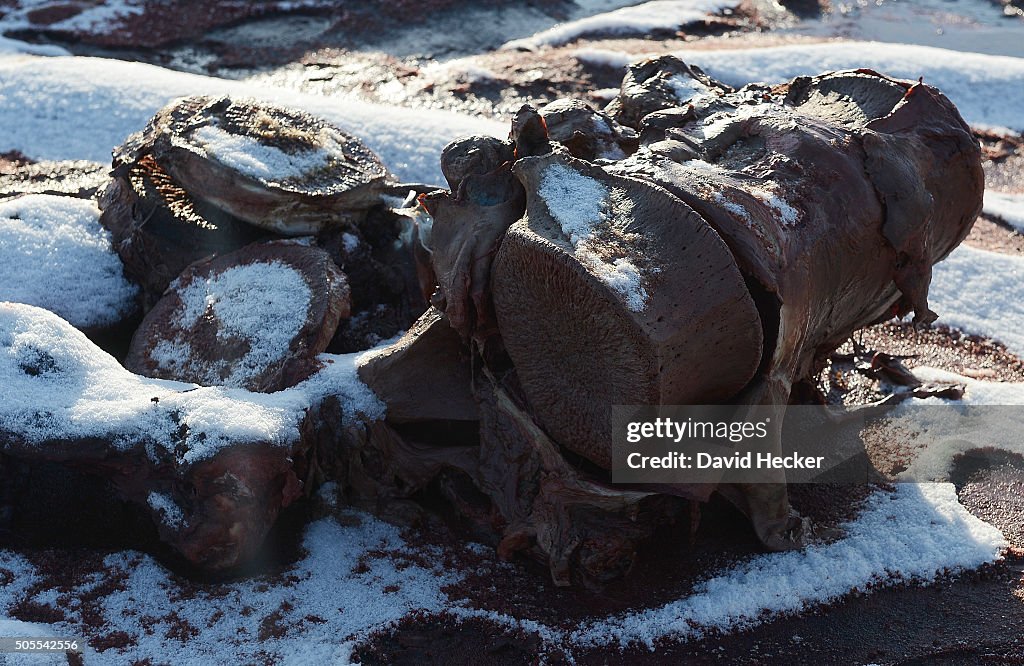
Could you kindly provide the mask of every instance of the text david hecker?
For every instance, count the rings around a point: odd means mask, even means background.
[[[627,465],[633,469],[823,469],[824,456],[802,456],[798,453],[782,456],[775,455],[770,453],[736,452],[730,455],[714,455],[703,452],[688,454],[675,452],[662,456],[646,456],[636,452],[627,455]]]

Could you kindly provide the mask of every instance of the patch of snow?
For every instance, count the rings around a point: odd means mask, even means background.
[[[192,346],[187,342],[178,342],[162,339],[157,342],[150,351],[149,356],[152,360],[156,362],[159,368],[166,370],[176,370],[183,366],[192,353]]]
[[[122,23],[124,19],[134,16],[139,16],[144,13],[146,0],[104,0],[70,17],[47,26],[48,29],[81,32],[93,32],[108,29],[112,25],[117,25]]]
[[[338,502],[342,492],[339,484],[335,481],[327,481],[320,486],[317,490],[317,498],[330,508],[335,509],[339,508]]]
[[[45,310],[24,304],[0,303],[0,430],[13,434],[33,445],[66,438],[110,437],[115,446],[126,448],[145,442],[156,462],[170,454],[186,465],[209,457],[225,446],[257,442],[289,447],[300,438],[299,428],[307,408],[327,396],[338,395],[346,419],[383,417],[386,407],[358,377],[358,366],[376,350],[350,355],[320,355],[324,368],[297,386],[269,395],[220,386],[200,387],[186,383],[146,378],[132,374],[65,321]],[[181,424],[188,426],[182,449],[176,447]]]
[[[756,118],[767,116],[777,116],[782,112],[778,105],[770,103],[759,103],[752,105],[744,105],[730,111],[724,111],[713,113],[703,120],[701,127],[693,127],[691,131],[701,138],[707,140],[712,140],[722,135],[730,128],[741,124]]]
[[[1024,356],[1024,258],[991,252],[961,245],[944,260],[934,266],[932,281],[928,296],[930,308],[939,314],[938,322],[1002,342],[1013,353]]]
[[[252,137],[230,133],[214,125],[206,125],[193,132],[192,137],[208,155],[222,164],[250,177],[275,184],[290,180],[303,178],[310,172],[327,166],[330,157],[327,151],[318,149],[302,151],[297,153],[288,153],[278,148],[264,144]]]
[[[0,300],[30,304],[50,310],[81,329],[115,324],[135,310],[138,288],[125,278],[121,261],[112,248],[110,234],[99,222],[99,210],[93,201],[63,196],[35,194],[0,201]]]
[[[744,221],[748,226],[753,222],[747,210],[735,202],[728,199],[718,191],[714,191],[713,195],[716,203]]]
[[[7,638],[23,638],[54,639],[63,640],[76,638],[69,636],[58,636],[50,626],[0,617],[0,637]],[[69,662],[64,652],[50,652],[48,653],[0,653],[0,666],[66,666]],[[88,653],[88,646],[79,641],[79,649],[85,648]]]
[[[777,186],[770,189],[766,188],[750,187],[746,188],[753,196],[773,210],[779,217],[785,226],[792,226],[797,223],[799,216],[798,211],[792,206],[779,194]],[[769,185],[775,185],[773,182]]]
[[[870,2],[844,3],[822,13],[819,19],[797,21],[779,31],[787,36],[794,33],[816,37],[880,41],[940,47],[965,52],[984,53],[1024,57],[1024,42],[1021,38],[1020,22],[1007,19],[1004,9],[1022,15],[1021,10],[994,2],[963,2],[951,3],[946,0],[916,0],[912,2]]]
[[[1005,135],[1014,135],[1019,134],[1019,131],[1014,130],[1006,126],[994,125],[983,123],[971,123],[973,128],[983,131]]]
[[[189,330],[202,319],[211,316],[218,324],[218,339],[241,338],[249,344],[243,358],[224,363],[223,367],[208,366],[200,384],[241,387],[287,356],[291,349],[291,343],[305,325],[313,295],[301,272],[279,261],[254,263],[231,267],[208,278],[198,277],[183,288],[178,289],[181,305],[176,321],[184,330]],[[168,370],[179,367],[193,355],[187,339],[164,340],[155,349],[152,357],[161,367]]]
[[[580,62],[590,65],[625,69],[631,63],[657,56],[653,53],[629,53],[611,49],[592,47],[582,47],[572,50],[572,56]],[[619,88],[609,89],[619,93]]]
[[[692,159],[682,163],[682,166],[699,172],[710,173],[718,173],[720,174],[726,172],[723,168],[716,164],[707,162],[706,160]]]
[[[468,83],[478,83],[504,80],[505,78],[492,70],[477,64],[468,59],[460,59],[443,62],[437,62],[429,64],[421,69],[421,75],[434,80],[447,78]]]
[[[609,205],[610,194],[605,186],[598,181],[561,164],[553,164],[544,171],[538,192],[551,214],[560,225],[567,238],[575,246],[591,237],[596,226],[600,225],[605,219],[605,207]]]
[[[984,214],[998,218],[1019,232],[1024,233],[1024,194],[1012,194],[990,191],[986,191],[984,197]]]
[[[938,573],[975,568],[1000,558],[1006,543],[1000,531],[970,514],[958,501],[953,484],[899,484],[893,492],[879,491],[868,497],[858,517],[844,526],[846,536],[835,543],[808,546],[805,550],[761,555],[740,564],[725,573],[698,584],[691,595],[657,608],[634,612],[585,625],[571,634],[573,643],[592,646],[642,644],[653,650],[658,639],[683,640],[700,637],[710,630],[732,630],[751,627],[779,614],[800,612],[813,605],[834,601],[854,590],[897,581],[934,581]]]
[[[738,3],[725,0],[655,0],[636,5],[624,7],[605,13],[593,15],[559,24],[529,37],[510,41],[503,45],[502,49],[534,49],[544,46],[557,46],[571,42],[585,35],[600,34],[643,34],[656,30],[673,30],[688,24],[704,21],[710,15],[734,6]]]
[[[93,33],[119,24],[126,18],[143,14],[146,0],[102,0],[81,5],[77,13],[54,22],[43,25],[30,21],[29,16],[35,11],[48,7],[52,7],[56,4],[49,0],[16,0],[13,7],[7,8],[0,22],[0,30],[7,32],[41,27],[53,31],[67,31]],[[67,55],[66,51],[57,55]]]
[[[915,400],[913,404],[955,404],[971,406],[1024,406],[1024,383],[980,380],[963,376],[956,373],[927,366],[918,366],[913,369],[914,374],[926,382],[960,383],[966,385],[966,393],[960,401],[950,401],[939,398],[930,398],[923,400]]]
[[[344,232],[342,235],[342,241],[345,251],[349,253],[353,252],[360,246],[360,241],[358,237],[348,232]]]
[[[595,231],[608,220],[605,211],[610,204],[610,192],[602,183],[561,164],[554,164],[547,167],[542,175],[538,193],[572,245],[576,258],[589,268],[594,275],[620,295],[631,310],[639,312],[644,310],[648,296],[643,284],[643,276],[637,266],[627,257],[610,258],[600,251],[600,242],[595,237]]]
[[[170,527],[174,529],[180,528],[185,521],[184,514],[179,506],[172,498],[165,494],[156,492],[151,492],[147,497],[147,503],[153,511],[160,515],[163,522]]]
[[[610,261],[596,252],[581,252],[577,249],[577,256],[582,256],[587,264],[592,268],[599,279],[621,295],[630,309],[638,313],[645,309],[648,295],[643,285],[643,278],[641,272],[633,262],[627,258],[623,257],[616,258]]]
[[[676,74],[668,79],[668,83],[679,102],[684,103],[698,100],[711,93],[711,89],[698,80],[681,74]]]
[[[5,37],[0,34],[0,54],[28,54],[42,56],[67,56],[72,54],[68,51],[60,46],[44,44],[33,44]]]
[[[620,91],[620,88],[602,88],[590,92],[590,96],[595,100],[607,103],[611,101],[617,97]]]
[[[1024,58],[967,53],[932,47],[873,42],[831,41],[826,43],[803,44],[741,49],[682,50],[673,53],[689,63],[698,65],[712,77],[736,87],[753,82],[780,82],[802,75],[813,75],[830,70],[869,68],[890,76],[913,80],[923,76],[925,83],[937,87],[955,103],[961,114],[969,123],[1002,126],[1021,131],[1024,127],[1024,119],[1017,110],[1024,107]],[[589,63],[623,67],[632,62],[643,59],[643,55],[596,49],[579,49],[574,56]]]
[[[400,108],[300,93],[288,89],[183,73],[141,63],[83,57],[47,58],[28,56],[0,56],[0,150],[19,150],[33,159],[83,159],[102,162],[110,160],[111,150],[133,132],[141,130],[156,111],[174,98],[198,94],[250,97],[303,110],[323,118],[360,139],[380,156],[391,172],[407,182],[444,183],[437,158],[444,146],[456,137],[474,134],[507,137],[507,123],[438,110]]]
[[[405,544],[396,528],[366,515],[352,514],[345,526],[328,517],[309,524],[303,538],[304,555],[271,585],[259,578],[222,584],[190,584],[169,572],[150,556],[128,550],[105,557],[102,569],[83,579],[53,581],[63,621],[44,627],[58,635],[86,635],[92,639],[122,630],[130,643],[124,648],[107,648],[94,663],[131,663],[148,659],[163,663],[173,654],[173,662],[182,666],[265,662],[292,664],[349,663],[353,639],[394,622],[412,611],[440,611],[448,601],[442,589],[453,580],[440,563],[443,558]],[[20,584],[0,588],[0,615],[9,615],[11,607],[25,596],[33,600],[53,597],[54,587],[30,591]],[[99,631],[78,600],[109,580],[118,583],[98,601],[103,624]],[[0,550],[0,567],[37,580],[39,575],[23,556]]]
[[[262,396],[224,387],[196,388],[190,384],[148,379],[133,375],[74,328],[52,313],[26,305],[0,303],[0,428],[36,443],[67,437],[113,436],[115,445],[126,446],[150,440],[173,453],[177,419],[188,426],[186,463],[206,457],[220,447],[231,443],[258,441],[287,446],[297,439],[302,402],[273,395]]]
[[[328,396],[338,396],[344,409],[343,418],[348,422],[360,418],[375,420],[383,419],[386,414],[386,404],[358,377],[358,369],[400,338],[400,334],[382,341],[374,348],[366,351],[340,355],[323,353],[316,358],[324,365],[318,372],[299,384],[280,393],[301,393],[308,404],[314,404]]]

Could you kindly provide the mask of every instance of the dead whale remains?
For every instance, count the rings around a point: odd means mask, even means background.
[[[213,569],[234,565],[250,555],[281,508],[325,479],[337,482],[344,500],[372,511],[435,487],[507,557],[520,553],[545,562],[557,584],[604,582],[628,572],[640,542],[718,491],[748,516],[765,548],[790,549],[807,543],[809,525],[789,507],[784,463],[767,484],[623,487],[610,483],[612,404],[716,404],[784,407],[854,330],[897,315],[933,321],[927,298],[932,266],[962,242],[981,210],[983,182],[979,148],[954,106],[936,88],[861,69],[733,89],[672,56],[631,65],[616,99],[602,111],[571,99],[517,112],[508,140],[470,136],[449,144],[440,157],[448,189],[401,188],[360,141],[309,115],[245,100],[190,98],[173,103],[117,150],[100,217],[127,271],[144,289],[148,312],[131,344],[126,371],[82,338],[64,350],[51,315],[29,308],[3,311],[0,347],[24,391],[93,386],[115,370],[160,404],[151,415],[127,393],[118,419],[61,410],[28,414],[24,400],[0,409],[0,439],[5,456],[63,462],[118,479],[115,486],[162,522],[161,534],[191,561]],[[218,408],[259,415],[261,426],[232,430],[207,418]],[[404,328],[404,336],[357,359],[323,352],[363,350]],[[156,419],[164,433],[155,444],[143,436],[145,419]],[[259,516],[251,530],[237,527],[246,517]],[[127,469],[144,471],[128,483]]]

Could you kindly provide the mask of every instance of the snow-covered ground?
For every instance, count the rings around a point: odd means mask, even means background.
[[[929,583],[938,573],[977,567],[996,558],[1006,544],[1000,531],[969,514],[959,503],[952,483],[922,484],[900,484],[894,492],[878,492],[868,498],[856,520],[846,524],[844,538],[832,544],[811,546],[801,551],[767,554],[745,561],[725,573],[698,584],[691,595],[655,608],[585,624],[571,634],[572,643],[584,645],[617,645],[641,643],[654,650],[656,640],[697,638],[709,630],[733,630],[759,624],[768,616],[799,612],[875,584],[911,580]]]
[[[532,49],[544,46],[555,46],[568,43],[582,36],[600,34],[634,34],[662,30],[673,30],[687,24],[700,22],[712,15],[734,7],[739,4],[736,0],[654,0],[561,23],[529,37],[510,41],[502,47],[508,49]]]
[[[20,433],[27,442],[41,446],[63,438],[109,438],[120,446],[149,441],[153,445],[147,450],[155,461],[161,458],[152,447],[164,447],[188,463],[212,456],[221,448],[249,442],[265,442],[285,448],[300,439],[299,429],[306,409],[327,395],[338,395],[350,417],[360,413],[376,419],[384,417],[384,405],[356,376],[357,365],[375,351],[344,355],[320,354],[324,368],[298,385],[269,395],[221,386],[198,386],[181,382],[147,378],[135,375],[61,318],[39,307],[0,301],[0,424],[7,431]],[[188,427],[184,451],[176,451],[176,435],[184,423]]]
[[[916,0],[909,2],[883,0],[879,2],[841,2],[833,5],[833,11],[824,13],[820,19],[796,22],[784,29],[783,33],[829,38],[840,37],[856,41],[871,40],[901,44],[933,46],[965,52],[1024,57],[1024,41],[1020,36],[1020,21],[1009,18],[1007,13],[994,2],[969,0],[954,2],[947,0]]]
[[[988,215],[999,219],[1019,232],[1024,234],[1024,195],[987,191],[985,194],[984,213]]]
[[[82,11],[47,23],[48,28],[57,31],[63,30],[72,31],[99,31],[114,23],[133,16],[137,16],[143,13],[146,0],[105,0],[85,6]],[[14,3],[15,7],[8,9],[3,17],[2,26],[4,30],[18,30],[32,27],[35,22],[31,18],[34,12],[54,4],[45,0],[20,0]]]
[[[138,289],[124,275],[122,263],[111,247],[110,233],[99,223],[99,210],[94,202],[75,198],[45,195],[29,195],[0,203],[0,264],[5,268],[0,274],[0,300],[36,305],[52,311],[79,328],[88,328],[112,325],[133,312]]]
[[[453,573],[418,563],[423,556],[441,561],[436,553],[414,552],[394,527],[365,515],[352,514],[346,526],[330,518],[313,522],[306,528],[303,544],[306,555],[273,581],[256,579],[222,585],[192,586],[173,575],[147,554],[127,551],[107,556],[94,574],[67,587],[49,587],[29,595],[31,599],[63,609],[66,620],[34,630],[64,637],[82,637],[86,609],[78,600],[97,587],[116,580],[115,589],[101,598],[98,610],[106,622],[104,632],[123,631],[138,643],[129,649],[86,655],[90,664],[125,664],[148,659],[184,666],[261,662],[263,656],[278,664],[347,664],[351,646],[350,639],[397,620],[413,610],[440,610],[450,603],[441,588],[453,580]],[[25,595],[41,575],[29,561],[14,552],[1,551],[0,574],[9,573],[11,582],[0,588],[0,608],[6,608]],[[282,635],[269,640],[260,640],[262,622],[277,611]],[[190,636],[188,640],[169,640],[168,635]],[[12,631],[28,631],[21,627],[11,627]]]
[[[438,160],[442,148],[455,137],[473,134],[505,136],[508,131],[506,124],[444,111],[412,110],[307,95],[284,89],[256,86],[228,80],[177,72],[146,64],[86,57],[44,57],[24,55],[0,56],[0,145],[5,150],[17,150],[34,159],[84,159],[108,163],[112,148],[122,143],[128,135],[143,128],[153,113],[174,98],[197,94],[251,97],[303,109],[328,120],[361,139],[378,154],[396,176],[406,182],[443,183]]]
[[[46,574],[20,554],[0,550],[0,634],[82,636],[89,630],[80,599],[110,580],[117,584],[98,602],[105,632],[125,631],[129,648],[86,653],[87,664],[120,664],[148,658],[183,664],[233,663],[265,657],[276,663],[346,663],[354,640],[418,610],[487,617],[524,627],[565,648],[653,643],[664,638],[687,640],[710,630],[735,630],[836,599],[854,590],[906,580],[932,581],[940,574],[973,568],[999,558],[1006,543],[999,531],[965,511],[949,483],[908,484],[872,495],[838,541],[799,552],[762,555],[715,574],[681,599],[622,615],[592,618],[572,628],[547,626],[531,617],[501,617],[475,607],[472,599],[452,598],[444,589],[465,573],[442,568],[440,555],[406,543],[395,528],[368,516],[321,519],[307,526],[303,542],[305,555],[272,583],[258,579],[203,587],[178,578],[148,555],[127,551],[108,556],[87,582],[38,584]],[[149,65],[62,55],[62,48],[26,45],[0,36],[0,151],[16,149],[33,158],[109,160],[110,149],[139,128],[168,100],[188,94],[239,94],[299,107],[330,120],[364,140],[401,179],[442,183],[437,161],[441,148],[453,137],[476,133],[505,136],[507,124],[447,112],[399,109],[300,94],[295,91],[175,72]],[[834,43],[681,53],[726,82],[775,81],[832,68],[867,67],[937,85],[957,103],[968,122],[1024,129],[1024,58],[971,54],[928,47],[868,42]],[[945,323],[999,340],[1015,353],[1024,354],[1024,259],[961,246],[935,270],[930,302]],[[290,393],[269,398],[284,431],[300,405],[343,384],[363,411],[381,408],[355,378],[352,357],[325,357],[327,368]],[[592,30],[616,32],[617,19],[633,20],[657,4],[708,12],[716,2],[656,3],[621,9],[623,2],[595,0],[589,4],[612,13],[550,29],[529,39],[531,45],[563,43]],[[967,400],[975,404],[1024,404],[1024,386],[962,379],[967,385]],[[65,619],[48,625],[28,624],[3,616],[24,597],[63,609]],[[1011,224],[1024,224],[1020,197],[989,194],[985,210]],[[636,56],[590,49],[578,51],[580,57],[624,66]],[[133,380],[103,359],[102,368],[115,393]],[[259,641],[263,619],[276,612],[276,630]],[[75,338],[74,355],[83,356],[88,340]],[[674,27],[675,18],[648,27]],[[229,397],[244,401],[244,392],[234,391]],[[945,470],[932,457],[929,469]]]
[[[993,338],[1007,345],[1008,349],[1017,355],[1024,356],[1024,264],[1022,257],[995,253],[967,246],[960,246],[946,259],[934,267],[932,284],[929,294],[930,307],[940,315],[939,322],[973,333]]]
[[[122,663],[167,655],[167,636],[184,626],[191,637],[174,645],[175,664],[235,663],[264,654],[281,664],[347,663],[355,640],[414,611],[446,612],[465,617],[483,617],[538,633],[545,641],[568,651],[581,647],[647,645],[664,638],[689,639],[713,630],[730,630],[753,626],[777,614],[798,612],[873,585],[907,581],[928,582],[943,574],[976,567],[997,559],[1005,544],[1001,532],[968,513],[958,502],[952,484],[902,484],[893,492],[870,496],[858,518],[845,525],[845,539],[795,552],[759,556],[700,583],[690,596],[646,610],[587,621],[569,631],[524,617],[510,617],[475,609],[470,599],[450,598],[442,588],[459,580],[461,573],[422,563],[444,561],[440,553],[405,543],[395,528],[363,514],[350,514],[345,526],[328,517],[307,526],[303,543],[305,556],[272,581],[250,580],[198,588],[173,575],[148,555],[127,551],[106,557],[97,572],[84,583],[40,589],[27,595],[29,600],[63,609],[66,620],[43,627],[57,636],[76,637],[84,634],[84,610],[76,601],[97,587],[117,580],[117,588],[99,601],[105,632],[123,631],[133,640],[132,648],[89,656],[92,663]],[[41,575],[29,561],[16,553],[0,551],[0,574],[8,573],[14,582],[0,589],[0,609],[23,599]],[[275,612],[281,635],[259,641],[262,620]]]

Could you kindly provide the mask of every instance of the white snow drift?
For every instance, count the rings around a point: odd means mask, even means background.
[[[658,30],[673,30],[689,24],[700,22],[725,9],[737,6],[738,2],[726,0],[654,0],[636,5],[619,8],[609,12],[597,14],[562,23],[528,37],[507,42],[502,49],[533,49],[543,46],[555,46],[568,43],[585,35],[643,34]]]
[[[190,463],[213,456],[220,448],[241,443],[264,443],[288,447],[300,438],[299,428],[306,409],[328,395],[338,395],[348,419],[361,415],[376,419],[384,416],[384,404],[358,379],[357,366],[374,351],[345,355],[320,355],[325,368],[299,385],[276,393],[264,394],[219,386],[201,387],[186,383],[146,378],[132,374],[72,326],[47,310],[23,304],[0,303],[0,429],[15,433],[26,441],[40,445],[62,438],[114,437],[114,444],[123,447],[150,441],[175,453],[175,434],[182,422],[189,427],[181,462]]]
[[[1024,194],[1014,194],[990,191],[986,191],[984,205],[985,214],[999,219],[1019,232],[1024,233]]]
[[[0,201],[0,300],[36,305],[53,311],[80,329],[115,324],[134,310],[138,289],[125,278],[121,261],[112,248],[110,233],[99,224],[99,211],[94,202],[71,197],[39,194]]]
[[[507,124],[443,111],[389,107],[299,93],[290,90],[177,72],[146,64],[80,57],[0,56],[0,150],[19,150],[33,159],[80,159],[109,162],[112,148],[120,144],[131,133],[142,129],[153,114],[172,99],[198,94],[250,97],[306,110],[333,123],[356,136],[377,153],[392,172],[407,182],[443,183],[438,158],[443,147],[454,138],[468,134],[507,135]]]
[[[1024,258],[977,249],[966,245],[962,245],[933,268],[933,278],[929,293],[930,308],[939,314],[938,323],[946,324],[970,333],[989,337],[1005,344],[1010,351],[1024,356],[1024,263]]]

